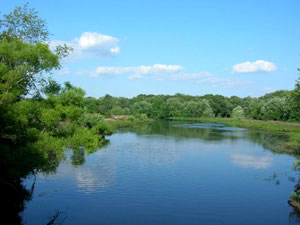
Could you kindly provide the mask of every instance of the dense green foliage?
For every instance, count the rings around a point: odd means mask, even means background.
[[[55,170],[60,160],[65,158],[64,150],[73,149],[72,159],[74,164],[82,163],[82,149],[93,152],[99,145],[106,144],[104,136],[112,133],[110,126],[105,122],[103,117],[98,114],[92,115],[84,105],[84,91],[67,83],[62,87],[54,81],[46,77],[52,70],[60,68],[60,59],[68,54],[71,49],[67,46],[58,46],[53,53],[47,43],[48,33],[45,22],[37,17],[37,12],[25,6],[18,7],[11,13],[7,15],[0,22],[0,153],[0,181],[2,193],[1,209],[6,209],[3,214],[8,217],[11,224],[21,223],[17,213],[24,209],[24,200],[29,199],[35,185],[30,192],[22,187],[21,180],[29,174],[34,174],[39,171],[50,172]]]
[[[151,118],[187,117],[212,117],[233,118],[244,119],[242,118],[261,120],[292,121],[300,121],[300,86],[297,81],[296,89],[289,91],[282,90],[267,94],[261,97],[257,98],[248,97],[242,98],[236,96],[228,97],[216,95],[193,96],[180,94],[172,95],[139,95],[133,98],[115,97],[106,95],[97,99],[90,97],[85,99],[84,106],[92,113],[99,113],[106,116],[115,115],[132,115],[145,114]]]
[[[235,107],[232,111],[232,115],[231,113],[232,118],[239,119],[244,119],[245,115],[244,117],[244,111],[242,107],[240,106]]]
[[[18,201],[30,198],[30,193],[22,187],[21,180],[29,174],[34,174],[38,171],[51,172],[55,170],[60,160],[65,158],[64,151],[72,149],[73,153],[71,157],[73,165],[81,165],[84,161],[84,155],[93,151],[106,143],[105,136],[112,134],[112,126],[131,126],[132,124],[146,121],[150,118],[159,119],[174,117],[213,118],[234,118],[240,120],[245,118],[259,120],[300,121],[300,80],[297,81],[295,89],[291,91],[277,91],[258,98],[247,97],[242,99],[236,96],[228,97],[217,95],[192,96],[180,94],[170,95],[139,95],[133,98],[115,97],[108,95],[99,98],[85,97],[85,92],[81,88],[75,87],[67,82],[62,86],[45,75],[61,67],[60,62],[61,58],[67,55],[72,49],[67,46],[58,46],[55,51],[51,51],[47,42],[49,34],[45,22],[39,18],[36,12],[26,6],[18,7],[11,13],[4,16],[0,23],[0,182],[6,191],[2,193],[17,197],[15,200],[10,197],[11,205],[7,208],[8,212],[21,211],[25,204]],[[118,115],[133,115],[117,121],[112,125],[106,117]],[[298,130],[290,133],[290,140],[294,141],[292,146],[297,146],[300,137]],[[8,204],[4,200],[1,204]]]

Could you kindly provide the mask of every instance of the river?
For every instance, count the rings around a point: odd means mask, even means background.
[[[45,224],[57,213],[57,223],[70,224],[144,225],[215,224],[241,225],[254,224],[299,224],[299,218],[287,202],[298,179],[298,172],[291,168],[296,161],[295,157],[284,154],[277,154],[274,150],[278,141],[272,135],[239,128],[233,128],[219,124],[208,124],[181,122],[169,122],[163,121],[128,129],[121,129],[116,133],[108,138],[110,143],[96,152],[88,155],[83,150],[72,154],[72,150],[68,152],[66,160],[59,165],[55,173],[49,174],[38,173],[32,199],[26,203],[26,208],[20,215],[25,224]],[[29,177],[23,183],[29,188],[33,181],[33,177]]]

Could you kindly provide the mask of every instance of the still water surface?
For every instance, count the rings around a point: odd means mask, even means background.
[[[71,151],[65,162],[61,163],[55,174],[47,175],[39,174],[36,183],[32,200],[27,202],[25,211],[21,215],[25,224],[46,224],[54,213],[60,211],[60,220],[65,224],[81,224],[140,225],[215,224],[264,224],[296,224],[298,219],[287,202],[299,175],[291,168],[296,158],[282,154],[276,154],[271,151],[276,145],[276,140],[267,134],[251,132],[245,129],[233,128],[218,124],[180,123],[174,122],[157,122],[146,126],[141,126],[136,129],[124,129],[109,137],[110,144],[92,154],[83,156],[77,153],[73,157]],[[24,183],[30,186],[33,178],[28,178]]]

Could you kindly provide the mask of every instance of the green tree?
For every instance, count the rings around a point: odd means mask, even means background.
[[[115,107],[114,105],[111,111],[111,115],[124,115],[125,113],[124,108],[123,110],[120,106],[116,105]]]
[[[141,102],[137,102],[133,104],[131,110],[133,114],[147,114],[145,115],[150,116],[152,111],[152,104],[147,101],[139,101]]]
[[[287,103],[286,98],[276,97],[274,97],[265,102],[261,108],[260,111],[261,118],[264,120],[286,120],[286,119],[288,115],[287,107]]]
[[[205,117],[214,117],[214,114],[212,109],[210,105],[208,100],[204,99],[202,101],[201,99],[202,109],[202,115],[200,116]]]
[[[231,113],[232,118],[239,119],[244,119],[245,117],[243,108],[240,106],[235,107],[232,111],[232,115]]]
[[[99,99],[99,112],[104,115],[110,115],[112,109],[115,104],[115,98],[108,94],[105,95],[105,96]]]
[[[169,116],[174,117],[178,117],[182,116],[183,110],[183,105],[180,99],[181,98],[174,97],[172,97],[168,99],[167,102],[166,102],[169,113]]]
[[[84,98],[84,105],[88,113],[99,113],[99,104],[98,100],[92,97],[86,97],[88,98]]]
[[[290,117],[295,120],[300,121],[300,76],[296,82],[295,87],[295,88],[290,94],[289,99],[291,111],[291,115]],[[300,69],[297,70],[300,71]]]

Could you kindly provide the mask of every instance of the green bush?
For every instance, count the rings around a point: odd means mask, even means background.
[[[240,106],[236,106],[238,107],[235,107],[232,111],[231,117],[235,119],[244,119],[245,117],[243,108]]]

